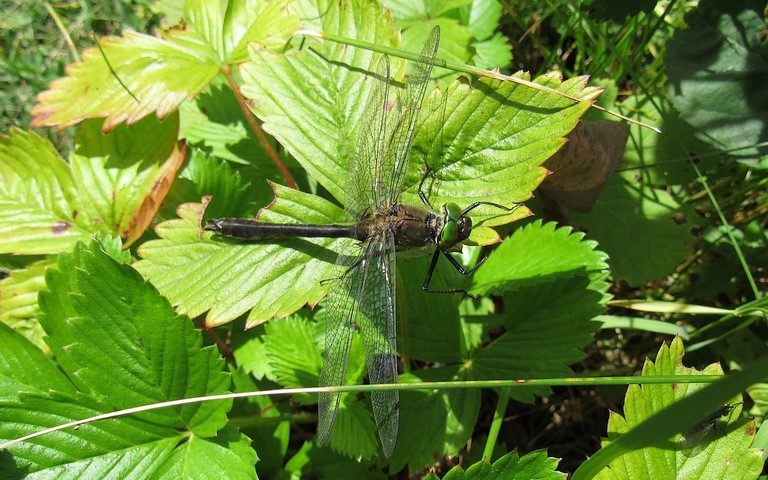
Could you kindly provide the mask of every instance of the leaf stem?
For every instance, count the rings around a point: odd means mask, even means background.
[[[494,413],[494,417],[490,428],[483,453],[483,459],[487,460],[490,464],[492,460],[492,455],[497,443],[499,433],[509,401],[510,395],[510,390],[508,387],[500,388],[498,402]]]
[[[230,67],[225,65],[221,70],[228,82],[244,114],[249,126],[256,136],[273,162],[280,172],[289,188],[297,189],[297,185],[287,168],[280,157],[267,138],[263,130],[258,124],[253,114],[248,107],[247,101],[242,94],[232,75]]]
[[[565,98],[575,103],[580,103],[584,101],[593,102],[597,94],[591,93],[583,98],[574,97],[558,90],[510,75],[505,75],[497,71],[489,71],[466,65],[452,63],[436,57],[433,62],[435,66],[473,75],[511,82],[561,97]],[[319,38],[342,44],[347,44],[357,47],[413,61],[419,61],[419,54],[357,40],[345,37],[309,30],[300,30],[292,34]],[[657,133],[662,133],[659,129],[602,107],[592,102],[590,107],[625,121],[653,131]]]
[[[626,376],[614,377],[560,378],[554,379],[502,380],[432,382],[418,382],[402,384],[382,384],[352,385],[328,387],[312,387],[241,392],[180,399],[123,409],[65,423],[0,443],[0,450],[6,449],[16,444],[54,432],[101,420],[116,418],[137,413],[196,403],[276,395],[287,395],[326,392],[332,393],[341,392],[370,392],[376,390],[399,390],[403,391],[445,389],[501,388],[505,389],[534,387],[544,385],[548,386],[656,384],[689,383],[711,383],[733,377],[742,378],[744,374],[739,372],[731,375],[663,375],[652,377]],[[765,369],[761,362],[759,366],[761,374]],[[749,373],[756,369],[752,368]]]

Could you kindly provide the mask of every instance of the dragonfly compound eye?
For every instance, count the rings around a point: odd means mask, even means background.
[[[470,218],[466,216],[461,216],[457,219],[452,219],[448,214],[444,219],[444,224],[440,234],[438,246],[443,249],[449,249],[468,238],[472,228],[472,223]]]
[[[440,248],[447,249],[451,248],[459,242],[459,227],[456,221],[451,219],[446,216],[446,220],[440,233],[438,245]]]
[[[447,203],[443,205],[443,211],[446,216],[446,224],[450,221],[454,221],[455,222],[459,221],[463,214],[463,210],[455,203]]]

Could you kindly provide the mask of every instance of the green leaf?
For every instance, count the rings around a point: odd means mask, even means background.
[[[708,479],[757,478],[763,467],[764,453],[750,447],[755,430],[753,421],[739,419],[741,391],[748,385],[763,379],[767,362],[764,358],[708,386],[690,383],[629,385],[625,399],[624,416],[614,413],[609,418],[608,439],[603,442],[603,448],[581,465],[574,474],[574,480],[589,478],[611,479],[634,478],[640,473],[657,478],[699,478]],[[721,367],[714,363],[701,371],[683,366],[683,343],[677,337],[669,347],[663,344],[654,363],[647,359],[643,369],[643,376],[723,374]],[[683,433],[702,426],[700,422],[722,407],[726,401],[733,407],[727,416],[714,419],[716,431],[704,436],[694,446],[686,444]]]
[[[250,440],[233,426],[227,426],[219,431],[216,437],[208,438],[192,437],[181,446],[175,449],[156,474],[158,478],[198,478],[204,474],[211,477],[226,476],[226,478],[253,479],[257,478],[253,467],[258,459],[256,453],[250,446]]]
[[[24,269],[10,270],[7,277],[0,280],[0,321],[12,327],[40,348],[44,348],[43,333],[42,329],[36,320],[40,313],[38,302],[38,292],[45,287],[45,270],[56,263],[53,258],[46,259],[30,263]]]
[[[581,350],[592,342],[592,335],[600,325],[592,319],[603,312],[607,285],[603,280],[590,283],[586,275],[572,278],[550,277],[549,282],[527,287],[504,295],[504,308],[506,312],[506,331],[487,346],[478,350],[473,357],[471,364],[472,374],[478,379],[515,379],[568,377],[574,374],[568,366],[582,360],[585,355]],[[547,387],[511,390],[511,396],[519,401],[532,402],[535,395],[548,395],[551,390]]]
[[[628,172],[613,177],[606,185],[602,193],[589,214],[572,214],[573,218],[596,240],[611,258],[611,265],[616,278],[625,280],[631,285],[640,285],[647,281],[668,275],[687,256],[692,240],[691,230],[698,222],[698,215],[692,208],[679,204],[672,195],[663,190],[636,179]]]
[[[90,232],[85,228],[89,222],[77,213],[83,207],[78,200],[78,189],[69,166],[58,154],[51,143],[34,133],[12,129],[10,137],[0,136],[0,223],[4,226],[0,230],[0,248],[2,253],[25,254],[29,255],[55,253],[68,250],[79,240],[90,238]]]
[[[284,470],[295,478],[315,476],[321,479],[356,480],[362,478],[379,478],[371,475],[369,462],[356,460],[337,454],[330,449],[317,447],[316,443],[305,442],[301,448],[286,464]]]
[[[696,296],[700,299],[712,298],[722,294],[738,296],[737,290],[744,275],[743,267],[739,262],[729,239],[727,228],[740,245],[747,265],[768,265],[768,233],[760,222],[755,220],[740,228],[719,226],[705,233],[703,237],[706,241],[707,249],[712,251],[711,261],[702,264],[695,269],[697,275]]]
[[[667,46],[665,62],[670,86],[670,98],[683,117],[698,130],[698,137],[720,150],[745,159],[753,159],[768,152],[764,144],[768,139],[766,128],[768,121],[768,96],[763,82],[768,74],[768,45],[763,38],[765,26],[764,11],[765,3],[757,0],[740,0],[725,2],[717,0],[702,0],[696,9],[686,19],[690,29],[677,30]]]
[[[265,325],[264,345],[267,359],[271,367],[271,372],[280,384],[289,388],[312,387],[317,386],[322,360],[322,353],[316,340],[319,336],[317,330],[317,324],[299,316],[292,316],[277,322],[270,322]],[[312,400],[306,403],[314,403]]]
[[[49,291],[39,294],[43,314],[40,320],[48,335],[47,339],[58,363],[55,367],[38,351],[4,327],[0,327],[0,336],[4,336],[3,364],[11,367],[0,376],[14,382],[17,394],[4,396],[0,402],[0,439],[9,440],[46,428],[120,409],[174,399],[225,393],[230,377],[222,371],[224,363],[214,348],[201,346],[201,335],[188,318],[176,316],[168,303],[128,265],[120,265],[105,254],[103,249],[114,250],[113,246],[92,243],[87,247],[79,243],[73,253],[59,256],[59,270],[49,270],[46,278]],[[85,424],[76,429],[54,432],[10,447],[0,459],[0,471],[3,475],[24,473],[50,476],[128,476],[129,472],[140,471],[142,476],[179,478],[184,471],[194,471],[196,475],[218,476],[224,471],[233,471],[235,476],[253,477],[253,467],[256,457],[247,439],[233,428],[224,426],[231,401],[217,401],[173,407]]]
[[[407,28],[413,25],[417,25],[445,15],[452,10],[465,4],[466,0],[435,1],[433,0],[384,0],[382,3],[385,8],[391,11],[393,16],[396,20],[398,28]]]
[[[418,202],[417,190],[422,177],[424,164],[429,165],[433,172],[424,186],[432,205],[440,205],[449,201],[463,206],[475,201],[493,202],[508,206],[530,199],[533,191],[546,176],[546,170],[540,165],[562,146],[565,135],[571,131],[588,107],[586,102],[574,105],[568,100],[513,83],[482,78],[471,85],[457,81],[452,83],[442,97],[435,92],[426,98],[420,119],[405,183],[404,202]],[[530,215],[525,206],[506,214],[495,207],[483,206],[472,211],[473,225],[471,240],[482,236],[485,229]],[[577,78],[562,82],[554,76],[542,76],[533,81],[578,97],[585,94],[585,78]],[[519,74],[520,78],[529,79],[525,74]]]
[[[354,458],[370,459],[380,454],[381,450],[379,444],[370,408],[366,408],[362,403],[349,396],[344,396],[341,408],[330,437],[329,446],[336,452]]]
[[[417,190],[425,163],[432,167],[430,199],[434,205],[457,200],[464,205],[476,200],[495,201],[507,205],[530,198],[532,190],[543,180],[546,172],[540,165],[562,145],[567,134],[590,105],[585,102],[574,105],[569,100],[512,83],[481,79],[471,86],[455,81],[442,96],[436,93],[428,95],[422,108],[404,187],[403,203],[418,202]],[[370,120],[362,117],[364,102],[371,84],[359,72],[374,72],[378,56],[359,48],[348,48],[326,42],[312,49],[286,55],[253,50],[251,62],[243,66],[243,94],[253,101],[253,111],[264,123],[264,129],[275,137],[309,173],[337,199],[343,202],[347,189],[347,174],[355,149],[358,126]],[[377,23],[370,22],[359,28],[355,27],[353,15],[364,13],[331,10],[322,17],[327,32],[382,45],[395,45],[391,26],[383,16]],[[556,77],[540,77],[537,82],[578,97],[588,94],[583,77],[561,83]],[[513,215],[500,215],[479,209],[472,214],[483,219],[496,216],[496,222],[487,222],[485,226],[494,226],[526,215],[526,210],[521,208]],[[392,58],[393,72],[400,72],[401,61]]]
[[[555,223],[542,224],[540,220],[517,230],[488,256],[487,260],[473,277],[473,286],[470,292],[477,294],[508,291],[551,281],[553,277],[570,277],[607,270],[607,256],[596,248],[596,241],[584,240],[584,234],[572,232],[570,228],[557,228]]]
[[[4,226],[0,231],[0,251],[17,255],[53,254],[71,250],[77,241],[90,239],[93,234],[124,236],[127,245],[139,238],[152,220],[184,158],[184,152],[178,148],[176,139],[178,124],[175,118],[162,122],[149,118],[129,128],[118,128],[105,135],[99,131],[95,122],[85,122],[77,132],[77,148],[68,162],[61,158],[49,142],[33,133],[13,130],[10,137],[0,137],[0,205],[0,219]],[[0,301],[0,317],[6,322],[26,321],[37,316],[37,293],[50,260],[43,260],[14,271],[11,277],[3,280]],[[40,338],[37,326],[20,326],[29,331],[29,338]]]
[[[243,434],[247,435],[251,444],[258,448],[259,462],[257,466],[257,473],[263,478],[270,478],[282,470],[291,437],[291,424],[310,414],[297,415],[293,403],[287,401],[285,396],[262,396],[251,397],[242,402],[236,402],[229,414],[231,424],[239,426]],[[239,359],[237,364],[228,365],[232,374],[233,392],[250,392],[279,388],[274,383],[266,381],[256,381],[252,375],[240,368]],[[245,336],[239,335],[230,337],[235,342],[242,341]]]
[[[290,2],[283,0],[274,1],[254,0],[232,0],[225,2],[209,2],[205,0],[186,1],[184,14],[187,22],[205,41],[222,58],[229,64],[239,64],[246,60],[248,44],[256,44],[266,48],[275,50],[283,48],[292,34],[301,27],[297,16],[287,13]],[[172,31],[166,36],[171,39],[176,31]]]
[[[475,200],[494,201],[508,205],[528,198],[547,172],[539,165],[563,144],[564,136],[588,107],[587,101],[574,105],[570,101],[510,83],[480,80],[474,87],[454,82],[443,102],[439,95],[425,102],[406,179],[402,201],[420,203],[417,192],[425,162],[434,170],[426,187],[436,207],[447,201],[460,201],[463,206]],[[291,313],[306,303],[315,304],[326,291],[318,282],[330,278],[337,253],[353,242],[342,240],[286,240],[276,244],[240,244],[220,241],[200,243],[196,224],[201,212],[197,207],[184,213],[185,220],[164,224],[157,232],[164,240],[144,244],[140,250],[143,260],[136,266],[184,313],[194,317],[210,309],[206,324],[218,326],[250,310],[248,326]],[[365,122],[362,112],[370,83],[359,72],[371,70],[379,57],[368,51],[324,42],[310,49],[284,55],[252,49],[252,61],[243,66],[244,95],[252,100],[252,108],[263,122],[264,129],[275,137],[324,188],[341,201],[348,189],[348,168],[354,151],[358,126]],[[335,4],[322,11],[321,22],[327,32],[392,46],[397,38],[386,16],[373,16],[379,20],[357,27],[359,17],[377,11],[369,3],[340,10]],[[269,222],[321,223],[354,221],[322,199],[280,189],[276,202],[258,218]],[[480,207],[471,212],[477,220],[472,239],[488,243],[499,237],[489,228],[528,215],[524,206],[503,214],[496,208]],[[536,81],[576,96],[592,94],[581,78],[562,83],[554,77],[542,77]],[[274,297],[274,292],[288,289],[301,295]],[[393,72],[399,72],[402,62],[393,59]],[[453,142],[443,150],[443,140]]]
[[[42,328],[37,320],[40,314],[40,310],[38,302],[38,293],[45,288],[45,275],[48,268],[56,265],[56,257],[50,256],[41,260],[30,262],[26,258],[26,263],[22,261],[24,268],[9,271],[7,277],[0,280],[0,321],[9,325],[39,347],[45,350],[44,333]],[[103,251],[121,263],[127,264],[133,261],[129,250],[122,250],[122,243],[119,238],[112,237],[108,235],[100,240]],[[22,259],[26,257],[16,257]]]
[[[186,139],[188,143],[204,151],[217,158],[240,164],[255,163],[259,157],[264,156],[263,149],[246,123],[244,115],[230,87],[217,78],[191,102],[186,102],[179,107],[181,114],[181,122],[180,136]]]
[[[74,394],[75,388],[50,359],[45,356],[43,352],[5,324],[0,323],[0,337],[3,347],[0,351],[0,402],[16,401],[23,392],[32,392],[45,393],[50,390]]]
[[[462,64],[470,63],[481,68],[503,68],[509,65],[511,58],[511,47],[506,44],[509,40],[500,35],[493,36],[501,17],[502,9],[501,4],[496,0],[478,0],[474,1],[456,0],[449,2],[421,2],[389,0],[384,2],[385,7],[392,10],[396,27],[403,29],[403,45],[422,45],[433,27],[438,24],[441,29],[440,59],[453,63]],[[457,77],[455,73],[445,69],[436,68],[433,76],[441,79]]]
[[[398,296],[398,307],[401,313],[407,320],[407,324],[400,337],[407,335],[408,357],[412,359],[429,362],[459,362],[462,358],[461,354],[459,316],[454,296],[424,292],[422,288],[423,280],[430,264],[427,257],[398,262],[398,273],[405,295]],[[452,266],[442,269],[437,269],[433,277],[433,281],[443,270],[456,271]],[[438,266],[445,266],[448,262],[442,259]],[[449,287],[458,287],[457,283],[449,283]]]
[[[251,203],[257,196],[239,173],[231,167],[229,163],[210,157],[197,150],[193,150],[193,154],[184,165],[169,192],[161,212],[166,218],[175,216],[175,209],[177,205],[188,202],[197,201],[205,195],[211,195],[213,199],[206,210],[207,215],[214,218],[236,215],[241,216],[251,216],[254,212],[254,208]],[[272,190],[264,187],[269,196],[268,202],[272,197]]]
[[[419,46],[424,44],[434,26],[441,26],[441,36],[438,55],[439,58],[448,62],[463,64],[467,63],[471,60],[473,51],[472,46],[472,35],[470,29],[454,20],[445,18],[433,18],[428,17],[415,23],[409,28],[403,31],[401,47],[413,51],[419,51]],[[433,78],[438,78],[442,81],[449,81],[457,77],[457,73],[447,69],[435,68],[432,73]]]
[[[94,232],[124,236],[128,245],[141,236],[153,218],[184,158],[184,153],[177,144],[178,123],[176,117],[160,123],[151,118],[129,128],[119,128],[106,135],[98,130],[94,122],[87,122],[78,129],[76,150],[71,156],[69,165],[59,156],[50,143],[35,134],[14,130],[9,137],[0,138],[0,216],[3,227],[0,231],[0,251],[19,255],[48,254],[70,250],[77,241],[89,239]]]
[[[503,12],[503,8],[501,4],[498,0],[473,0],[469,9],[469,17],[466,22],[469,26],[474,37],[481,41],[485,41],[496,34]]]
[[[105,477],[109,474],[118,474],[122,471],[129,472],[139,467],[144,475],[156,468],[170,456],[175,444],[182,440],[182,436],[172,428],[163,428],[155,424],[133,418],[124,417],[105,422],[99,422],[83,425],[76,429],[53,432],[43,437],[9,447],[0,459],[0,475],[5,478],[34,473],[59,479],[64,472],[78,478],[88,471],[87,476]],[[104,413],[109,410],[108,406],[99,404],[89,397],[81,395],[71,396],[54,392],[48,395],[29,394],[22,395],[19,403],[0,402],[0,439],[11,439],[46,428]]]
[[[358,69],[374,72],[378,58],[372,51],[322,41],[310,50],[290,53],[286,55],[252,49],[251,60],[240,68],[244,83],[241,90],[244,96],[251,100],[252,110],[263,123],[264,130],[276,138],[313,178],[325,187],[338,199],[345,199],[344,193],[347,189],[348,167],[355,145],[353,138],[361,121],[368,90]],[[353,3],[343,10],[334,2],[326,11],[318,4],[313,15],[320,16],[322,31],[386,46],[396,46],[396,36],[389,17],[381,15],[373,2],[365,2],[363,6]],[[404,63],[393,59],[393,72],[401,69]],[[370,19],[361,27],[355,26],[361,17]]]
[[[129,250],[123,249],[123,242],[119,237],[115,237],[111,235],[107,235],[96,239],[99,243],[101,251],[111,258],[113,260],[122,265],[129,265],[133,262],[133,258]]]
[[[277,379],[269,363],[263,336],[264,332],[264,325],[260,325],[249,330],[250,335],[245,339],[241,336],[234,339],[233,348],[233,353],[240,371],[258,380],[266,379],[275,383]]]
[[[125,31],[122,37],[103,37],[99,42],[101,49],[91,48],[84,51],[82,55],[83,61],[69,66],[67,70],[69,76],[52,83],[52,89],[39,95],[39,104],[32,109],[33,121],[31,126],[72,126],[87,118],[106,118],[102,129],[107,132],[124,121],[130,125],[154,112],[160,120],[174,112],[182,101],[199,93],[219,71],[219,62],[214,51],[193,32],[180,31],[166,40],[135,32]]]
[[[434,461],[434,456],[456,455],[461,447],[465,445],[471,436],[478,417],[480,406],[480,390],[460,389],[423,392],[409,390],[400,392],[400,425],[399,440],[391,459],[390,467],[395,471],[399,471],[407,464],[412,471],[420,469]],[[455,368],[434,368],[414,372],[400,377],[400,383],[407,383],[415,381],[435,381],[466,380],[465,376]]]
[[[695,156],[699,169],[706,172],[719,164],[719,160],[710,146],[695,138],[695,130],[681,118],[668,101],[640,93],[627,98],[620,105],[619,112],[658,128],[663,132],[660,134],[634,124],[629,125],[630,135],[622,161],[626,163],[626,170],[650,185],[684,185],[696,180],[697,176],[689,160],[691,155]]]
[[[489,69],[497,68],[502,69],[506,69],[511,65],[512,59],[512,48],[507,37],[497,33],[492,37],[482,42],[475,44],[476,52],[472,62],[480,68]]]
[[[241,62],[245,59],[246,46],[252,41],[269,48],[282,47],[290,34],[299,28],[298,19],[283,13],[287,1],[233,0],[229,2],[210,2],[199,0],[187,2],[185,6],[185,27],[164,32],[163,39],[125,30],[122,37],[105,37],[99,40],[100,49],[92,48],[83,52],[81,62],[68,66],[68,76],[53,83],[50,90],[39,95],[39,104],[31,111],[34,117],[33,126],[70,126],[88,118],[106,118],[103,128],[106,132],[124,121],[130,125],[154,112],[160,120],[174,112],[183,101],[199,94],[224,67]]]
[[[125,246],[129,246],[143,234],[155,216],[185,158],[185,149],[177,142],[178,128],[178,117],[174,116],[162,122],[148,118],[129,127],[119,126],[106,135],[97,128],[97,121],[89,121],[81,125],[76,136],[76,150],[71,156],[71,163],[74,180],[79,189],[80,210],[76,211],[102,232],[123,237]]]
[[[274,164],[269,160],[264,147],[248,124],[248,121],[231,88],[222,77],[216,77],[206,89],[192,101],[183,103],[180,107],[181,119],[180,136],[189,143],[215,157],[240,165],[252,165],[260,169],[260,178],[276,179]]]
[[[566,478],[566,474],[556,471],[558,459],[548,457],[545,451],[533,451],[521,457],[516,451],[508,453],[491,464],[487,460],[483,460],[468,467],[465,472],[461,466],[456,466],[443,477],[444,480],[506,479],[515,480],[534,479],[561,480]]]
[[[603,312],[608,285],[605,281],[607,267],[605,254],[595,249],[595,241],[583,241],[583,234],[571,232],[569,228],[556,229],[553,223],[543,225],[538,221],[517,230],[493,252],[474,276],[472,292],[504,292],[505,332],[488,345],[471,352],[471,375],[478,379],[549,378],[572,375],[569,366],[583,358],[582,348],[592,341],[592,335],[599,325],[591,320]],[[534,395],[547,395],[549,388],[532,388],[513,391],[513,396],[520,401],[531,402]]]
[[[695,130],[687,124],[667,101],[639,93],[626,99],[620,105],[619,112],[645,122],[662,130],[660,134],[633,124],[629,126],[629,138],[622,161],[628,165],[623,169],[651,185],[684,185],[697,180],[697,175],[689,160],[691,155],[695,156],[699,169],[707,172],[718,166],[719,160],[710,146],[695,138]]]
[[[49,336],[48,343],[61,366],[80,390],[100,398],[117,409],[170,400],[226,392],[230,378],[222,371],[223,361],[212,347],[201,348],[201,337],[189,321],[175,315],[170,305],[129,266],[119,265],[99,252],[99,246],[94,242],[88,250],[80,244],[71,255],[62,255],[59,260],[59,271],[49,270],[46,279],[50,291],[40,293],[40,304],[44,314],[39,320]],[[204,403],[143,414],[155,421],[179,428],[184,426],[208,437],[226,422],[225,410],[230,402]],[[178,362],[175,358],[185,358],[187,362]]]

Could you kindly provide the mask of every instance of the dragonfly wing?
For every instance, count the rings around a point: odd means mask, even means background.
[[[396,307],[395,288],[395,255],[394,232],[385,229],[364,241],[362,254],[357,258],[341,257],[337,262],[340,284],[331,289],[328,301],[325,355],[320,377],[321,386],[343,385],[354,328],[359,328],[362,334],[370,383],[397,383],[396,337],[394,320]],[[412,70],[401,98],[396,104],[390,101],[389,92],[390,81],[389,60],[385,54],[379,61],[376,74],[370,77],[372,82],[363,113],[363,122],[359,127],[355,155],[350,166],[351,185],[345,202],[346,209],[354,217],[360,219],[364,214],[379,211],[394,204],[400,196],[419,111],[423,101],[438,47],[440,30],[435,27]],[[384,452],[388,457],[392,454],[397,439],[399,416],[399,393],[394,390],[372,393],[373,410]],[[327,443],[338,411],[341,394],[321,393],[319,397],[319,417],[318,436],[321,444]]]
[[[379,181],[384,187],[384,204],[388,205],[397,202],[402,191],[404,179],[408,163],[419,114],[427,89],[438,48],[440,36],[440,29],[436,25],[431,32],[420,54],[418,61],[414,62],[404,89],[394,106],[384,109],[388,117],[385,121],[387,132],[383,137],[390,143],[382,148],[383,155],[382,160],[383,164],[378,170],[381,175]]]
[[[397,384],[396,330],[395,325],[396,298],[395,291],[396,274],[394,237],[388,231],[371,243],[364,285],[360,292],[360,313],[358,317],[358,323],[362,336],[366,357],[369,380],[371,384]],[[385,456],[390,457],[395,447],[398,432],[399,416],[399,394],[397,390],[373,391],[371,397],[374,416]]]
[[[385,154],[383,150],[386,144],[385,131],[386,114],[391,105],[388,99],[389,95],[390,75],[389,70],[390,66],[388,57],[384,54],[379,60],[376,74],[367,79],[372,82],[363,112],[363,121],[360,125],[355,152],[355,157],[350,165],[351,189],[348,191],[345,206],[352,216],[358,218],[364,213],[384,204],[380,194],[384,189],[384,185],[380,184],[382,174],[380,170],[384,164],[381,160]]]
[[[320,386],[335,386],[344,384],[351,343],[355,329],[361,330],[366,357],[370,383],[397,383],[396,337],[394,320],[395,304],[395,258],[394,239],[390,234],[367,240],[363,245],[363,253],[357,257],[341,257],[337,265],[340,280],[329,293],[326,320],[326,343],[320,378]],[[385,454],[390,457],[396,443],[399,417],[398,408],[398,391],[372,392],[373,410]],[[337,415],[341,397],[341,393],[320,393],[318,400],[319,417],[318,438],[321,444],[327,444]]]
[[[418,117],[426,92],[439,44],[440,28],[434,27],[420,54],[418,61],[414,62],[403,92],[398,99],[390,98],[390,68],[388,56],[384,55],[379,61],[376,74],[368,78],[373,82],[364,110],[363,122],[360,126],[354,159],[350,168],[353,188],[347,198],[347,208],[359,216],[366,208],[371,209],[397,202],[401,193]]]
[[[344,386],[349,355],[359,308],[359,291],[358,282],[365,277],[367,265],[362,256],[350,256],[340,255],[336,265],[337,280],[332,287],[326,301],[326,327],[325,346],[319,382],[321,386]],[[321,445],[327,445],[338,411],[342,393],[319,393],[318,398],[318,439]]]

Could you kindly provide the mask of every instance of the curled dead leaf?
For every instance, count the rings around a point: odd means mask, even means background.
[[[607,181],[611,176],[624,152],[629,132],[628,126],[622,123],[607,121],[581,121],[568,137],[569,140],[559,152],[544,163],[545,167],[553,173],[541,184],[538,190],[547,212],[553,212],[553,208],[560,210],[561,214],[556,216],[563,216],[565,211],[586,212],[590,211]]]

